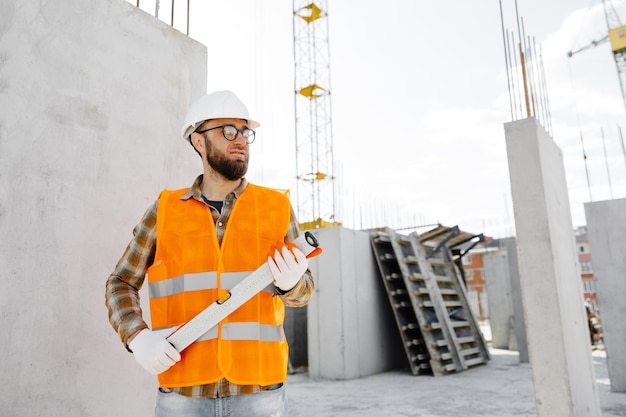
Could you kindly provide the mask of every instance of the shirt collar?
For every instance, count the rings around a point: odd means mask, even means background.
[[[196,201],[203,201],[201,187],[203,179],[203,174],[200,174],[195,180],[192,185],[186,193],[182,197],[181,195],[181,200],[187,200],[193,197]],[[237,199],[246,188],[248,184],[247,178],[243,177],[239,185],[234,191],[228,194],[234,194],[234,198]]]

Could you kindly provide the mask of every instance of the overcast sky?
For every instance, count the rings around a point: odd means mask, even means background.
[[[341,195],[336,202],[338,219],[351,228],[379,226],[401,227],[438,222],[472,232],[501,237],[515,234],[503,124],[511,120],[499,3],[495,0],[422,2],[413,0],[353,1],[328,1],[330,32],[332,115],[337,182]],[[542,50],[553,138],[563,152],[574,226],[585,225],[584,202],[626,197],[626,163],[616,125],[625,127],[626,114],[612,53],[608,41],[568,58],[567,51],[580,49],[608,33],[601,0],[518,0],[518,9],[528,35],[535,38]],[[191,0],[190,36],[208,46],[208,91],[231,89],[241,97],[262,125],[251,151],[250,181],[265,185],[296,190],[294,120],[293,5],[291,1],[232,0],[225,2]],[[502,0],[507,29],[517,33],[514,0]],[[612,4],[626,23],[626,2],[613,0]],[[161,0],[161,15],[168,21],[170,4]],[[184,30],[184,12],[177,12],[175,25]],[[153,12],[153,3],[143,0],[142,7]],[[587,156],[587,168],[583,156],[583,142]]]

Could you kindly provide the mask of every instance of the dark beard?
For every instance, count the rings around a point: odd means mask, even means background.
[[[240,179],[246,174],[248,165],[248,158],[244,161],[237,160],[235,161],[228,160],[223,154],[218,154],[211,146],[208,140],[205,137],[205,147],[207,150],[206,160],[210,167],[228,180],[233,181]]]

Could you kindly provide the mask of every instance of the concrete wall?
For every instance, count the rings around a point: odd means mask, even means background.
[[[512,299],[513,317],[513,325],[516,345],[512,349],[519,351],[519,359],[520,363],[529,363],[528,345],[526,332],[521,285],[519,272],[519,268],[516,239],[512,237],[510,238],[500,239],[500,247],[506,250],[507,255],[509,275]]]
[[[597,416],[601,414],[596,390],[583,297],[565,175],[561,152],[547,132],[532,118],[505,124],[507,151],[516,226],[520,276],[530,359],[532,370],[537,416]]]
[[[520,363],[525,363],[529,362],[520,280],[515,237],[496,240],[499,250],[492,252],[487,252],[483,255],[484,269],[490,312],[490,321],[493,347],[514,350],[518,350]]]
[[[188,101],[206,92],[207,49],[122,0],[45,2],[34,0],[3,0],[0,5],[0,310],[4,343],[0,363],[0,414],[7,416],[80,416],[153,415],[156,380],[137,365],[108,323],[104,299],[104,283],[131,237],[131,231],[162,188],[188,186],[202,169],[198,156],[177,136]]]
[[[612,391],[619,392],[626,392],[626,320],[626,305],[624,298],[626,291],[626,199],[615,200],[586,203],[585,207],[589,240],[591,251],[593,272],[596,279],[596,287],[605,348],[607,353],[607,362]]]
[[[493,252],[483,254],[484,272],[489,309],[489,321],[491,329],[492,341],[492,347],[500,349],[513,349],[512,345],[516,344],[513,340],[515,336],[513,329],[514,320],[513,315],[512,298],[507,253],[501,250]]]
[[[368,233],[339,227],[315,230],[324,252],[312,260],[311,269],[316,279],[316,291],[308,307],[308,329],[309,373],[312,378],[350,379],[373,374],[400,367],[408,367],[408,362],[386,293],[375,261]]]

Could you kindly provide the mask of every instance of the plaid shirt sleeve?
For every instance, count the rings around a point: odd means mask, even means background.
[[[148,267],[153,263],[156,247],[156,216],[158,201],[156,201],[145,213],[140,222],[133,231],[133,237],[115,268],[106,283],[105,301],[108,309],[110,323],[118,333],[123,343],[127,346],[128,339],[140,330],[148,327],[142,317],[142,312],[139,299],[139,291],[143,284]]]

